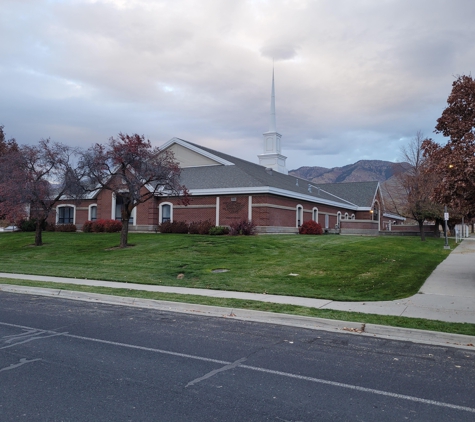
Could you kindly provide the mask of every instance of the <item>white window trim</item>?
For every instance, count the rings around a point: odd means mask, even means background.
[[[170,207],[170,222],[173,222],[173,204],[170,202],[164,202],[159,204],[159,224],[163,223],[162,222],[162,207],[165,205],[169,205]]]
[[[300,204],[299,203],[296,207],[296,226],[297,228],[301,226],[303,223],[303,206]],[[300,226],[299,223],[299,216],[300,218]]]
[[[312,217],[314,221],[318,223],[318,219],[319,215],[318,208],[316,207],[315,206],[312,210]],[[314,217],[316,218],[313,218]]]
[[[92,217],[91,212],[91,208],[95,206],[96,208],[96,219],[97,217],[97,203],[93,204],[90,204],[88,207],[88,219],[90,222]]]
[[[60,224],[58,223],[59,219],[59,208],[72,207],[74,211],[73,212],[73,223],[71,224],[76,224],[76,206],[72,204],[61,204],[56,207],[56,223],[54,224]],[[65,223],[60,223],[63,224]]]

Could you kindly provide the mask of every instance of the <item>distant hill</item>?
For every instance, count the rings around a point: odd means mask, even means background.
[[[395,167],[395,163],[379,160],[361,160],[355,163],[341,167],[330,168],[305,166],[294,170],[290,170],[289,174],[317,183],[335,183],[350,182],[377,181],[383,183],[391,179],[394,175]],[[404,163],[399,163],[407,169],[410,164]]]

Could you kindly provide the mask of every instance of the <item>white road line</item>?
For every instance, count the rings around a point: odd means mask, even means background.
[[[230,369],[229,366],[232,365],[238,368],[261,372],[279,376],[307,381],[315,383],[327,385],[390,397],[425,404],[475,413],[475,408],[465,406],[461,406],[443,402],[405,395],[348,384],[311,377],[246,365],[241,365],[239,361],[231,362],[214,359],[193,355],[153,348],[93,338],[65,333],[57,333],[54,331],[44,330],[45,334],[47,332],[65,337],[111,345],[157,353],[186,358],[225,365],[225,369]],[[35,328],[0,322],[0,325],[8,326],[31,330]],[[201,379],[198,379],[191,382],[193,383]]]

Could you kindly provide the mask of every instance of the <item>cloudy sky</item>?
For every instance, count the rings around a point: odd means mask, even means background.
[[[419,130],[430,137],[446,102],[455,75],[471,73],[475,68],[475,0],[79,0],[0,0],[0,125],[4,125],[6,134],[23,144],[34,143],[43,138],[83,147],[105,142],[120,132],[143,134],[158,146],[175,136],[255,162],[262,151],[262,133],[268,129],[273,59],[275,68],[277,127],[282,136],[288,170],[305,165],[331,167],[345,165],[363,159],[399,160],[401,147]]]

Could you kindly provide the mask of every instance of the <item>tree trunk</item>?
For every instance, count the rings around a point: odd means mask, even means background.
[[[128,233],[129,223],[129,219],[125,219],[127,220],[122,220],[122,227],[120,237],[120,248],[124,248],[127,247],[128,241]]]
[[[419,227],[420,233],[421,241],[425,241],[424,223],[424,220],[418,220]]]
[[[35,246],[41,246],[43,245],[42,238],[42,230],[43,220],[42,220],[38,218],[36,222],[35,239]]]

